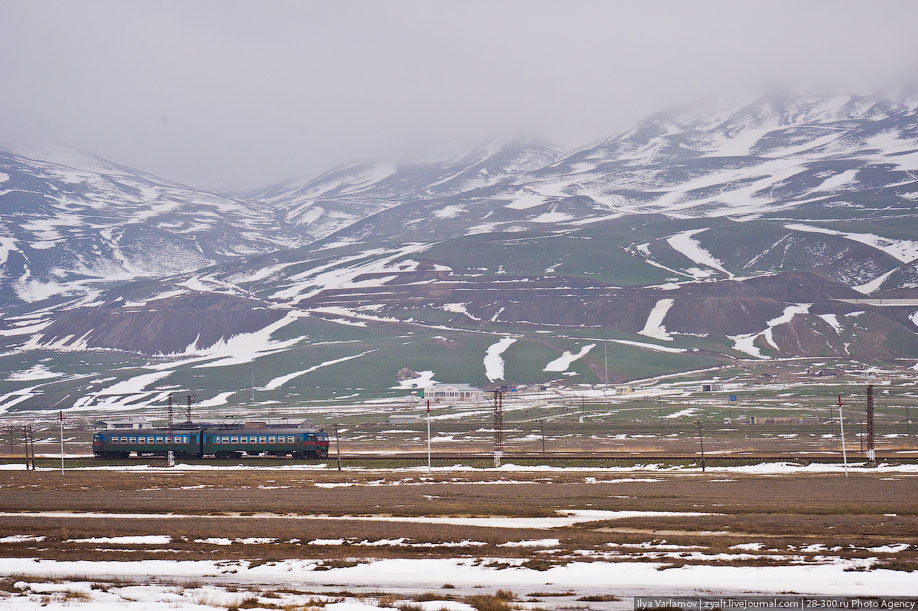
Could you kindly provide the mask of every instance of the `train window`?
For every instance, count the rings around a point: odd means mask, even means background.
[[[288,436],[287,438],[287,442],[290,443],[294,443],[295,441],[295,440],[294,436]]]
[[[274,443],[275,441],[275,436],[269,436],[268,438],[268,442],[270,443]]]
[[[128,438],[126,437],[121,437],[121,443],[125,444],[128,443]]]
[[[137,440],[137,438],[135,437],[130,437],[129,440],[130,443],[135,444],[136,444]]]
[[[267,438],[265,437],[267,436],[259,436],[259,442],[261,443],[265,443]]]
[[[163,437],[159,436],[155,437],[156,443],[163,443]]]
[[[235,436],[234,436],[232,437],[231,438],[231,443],[237,443],[239,442],[239,438]]]
[[[110,439],[110,443],[117,444],[118,442],[118,438],[116,437],[111,437]]]

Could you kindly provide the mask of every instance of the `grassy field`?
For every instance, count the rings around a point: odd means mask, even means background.
[[[0,487],[0,537],[26,536],[24,541],[3,543],[0,556],[96,560],[256,558],[266,561],[299,558],[361,562],[376,558],[501,558],[543,562],[548,566],[584,559],[646,562],[754,565],[788,564],[788,554],[803,563],[824,561],[827,554],[844,559],[877,558],[877,566],[906,570],[918,569],[918,478],[892,474],[778,476],[766,478],[740,474],[707,475],[575,473],[502,473],[310,472],[233,470],[196,472],[127,473],[117,471],[56,473],[50,472],[5,472]],[[520,518],[520,526],[483,527],[463,524],[358,520],[350,516],[387,517],[435,516]],[[526,518],[550,518],[562,511],[588,509],[592,511],[630,511],[636,514],[546,529],[527,526]],[[557,538],[557,543],[544,546],[516,547],[506,543]],[[117,537],[161,536],[159,543],[119,541]],[[94,517],[41,515],[32,512],[92,512]],[[869,548],[905,545],[899,552],[884,552]],[[758,548],[754,554],[738,554],[736,550]],[[664,517],[647,512],[677,512]],[[151,519],[166,514],[186,517]]]

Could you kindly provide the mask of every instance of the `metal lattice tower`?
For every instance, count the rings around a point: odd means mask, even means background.
[[[494,447],[494,466],[499,468],[503,454],[503,443],[504,445],[503,433],[502,391],[496,390],[494,396],[494,428],[495,432]]]

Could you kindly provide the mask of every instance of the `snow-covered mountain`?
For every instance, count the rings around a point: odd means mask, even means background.
[[[0,150],[0,271],[0,299],[30,302],[68,295],[85,295],[96,291],[94,287],[140,278],[157,278],[197,269],[228,259],[295,246],[304,241],[296,231],[279,223],[270,205],[227,198],[164,180],[143,172],[66,149],[14,151]]]
[[[732,106],[696,105],[654,114],[632,128],[565,154],[543,143],[523,140],[487,146],[451,159],[411,164],[361,164],[224,198],[95,159],[89,167],[6,152],[0,155],[0,313],[0,349],[11,355],[110,349],[167,359],[134,366],[188,387],[200,384],[199,367],[241,367],[255,359],[276,374],[265,386],[274,391],[321,368],[348,368],[378,394],[388,389],[391,367],[448,370],[451,381],[485,383],[481,342],[508,336],[518,339],[508,351],[508,375],[531,381],[545,378],[538,361],[583,352],[586,340],[607,342],[611,358],[631,363],[617,378],[721,364],[740,358],[815,356],[886,361],[918,358],[918,98],[771,96]],[[69,390],[88,398],[80,407],[106,404],[104,389]],[[35,402],[21,389],[0,396],[0,406]],[[597,364],[585,355],[574,375],[595,380]],[[211,396],[238,379],[214,375]],[[313,397],[319,384],[287,396]],[[14,378],[24,389],[29,373]]]

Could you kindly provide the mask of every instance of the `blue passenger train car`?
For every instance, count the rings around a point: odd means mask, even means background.
[[[191,429],[186,422],[181,428],[174,428],[171,435],[169,429],[102,430],[94,434],[92,443],[94,455],[99,458],[126,458],[133,454],[137,456],[166,456],[171,448],[176,457],[191,457],[238,458],[244,455],[291,456],[295,458],[327,458],[329,443],[328,434],[319,428],[256,426],[245,425],[215,426],[203,424]]]

